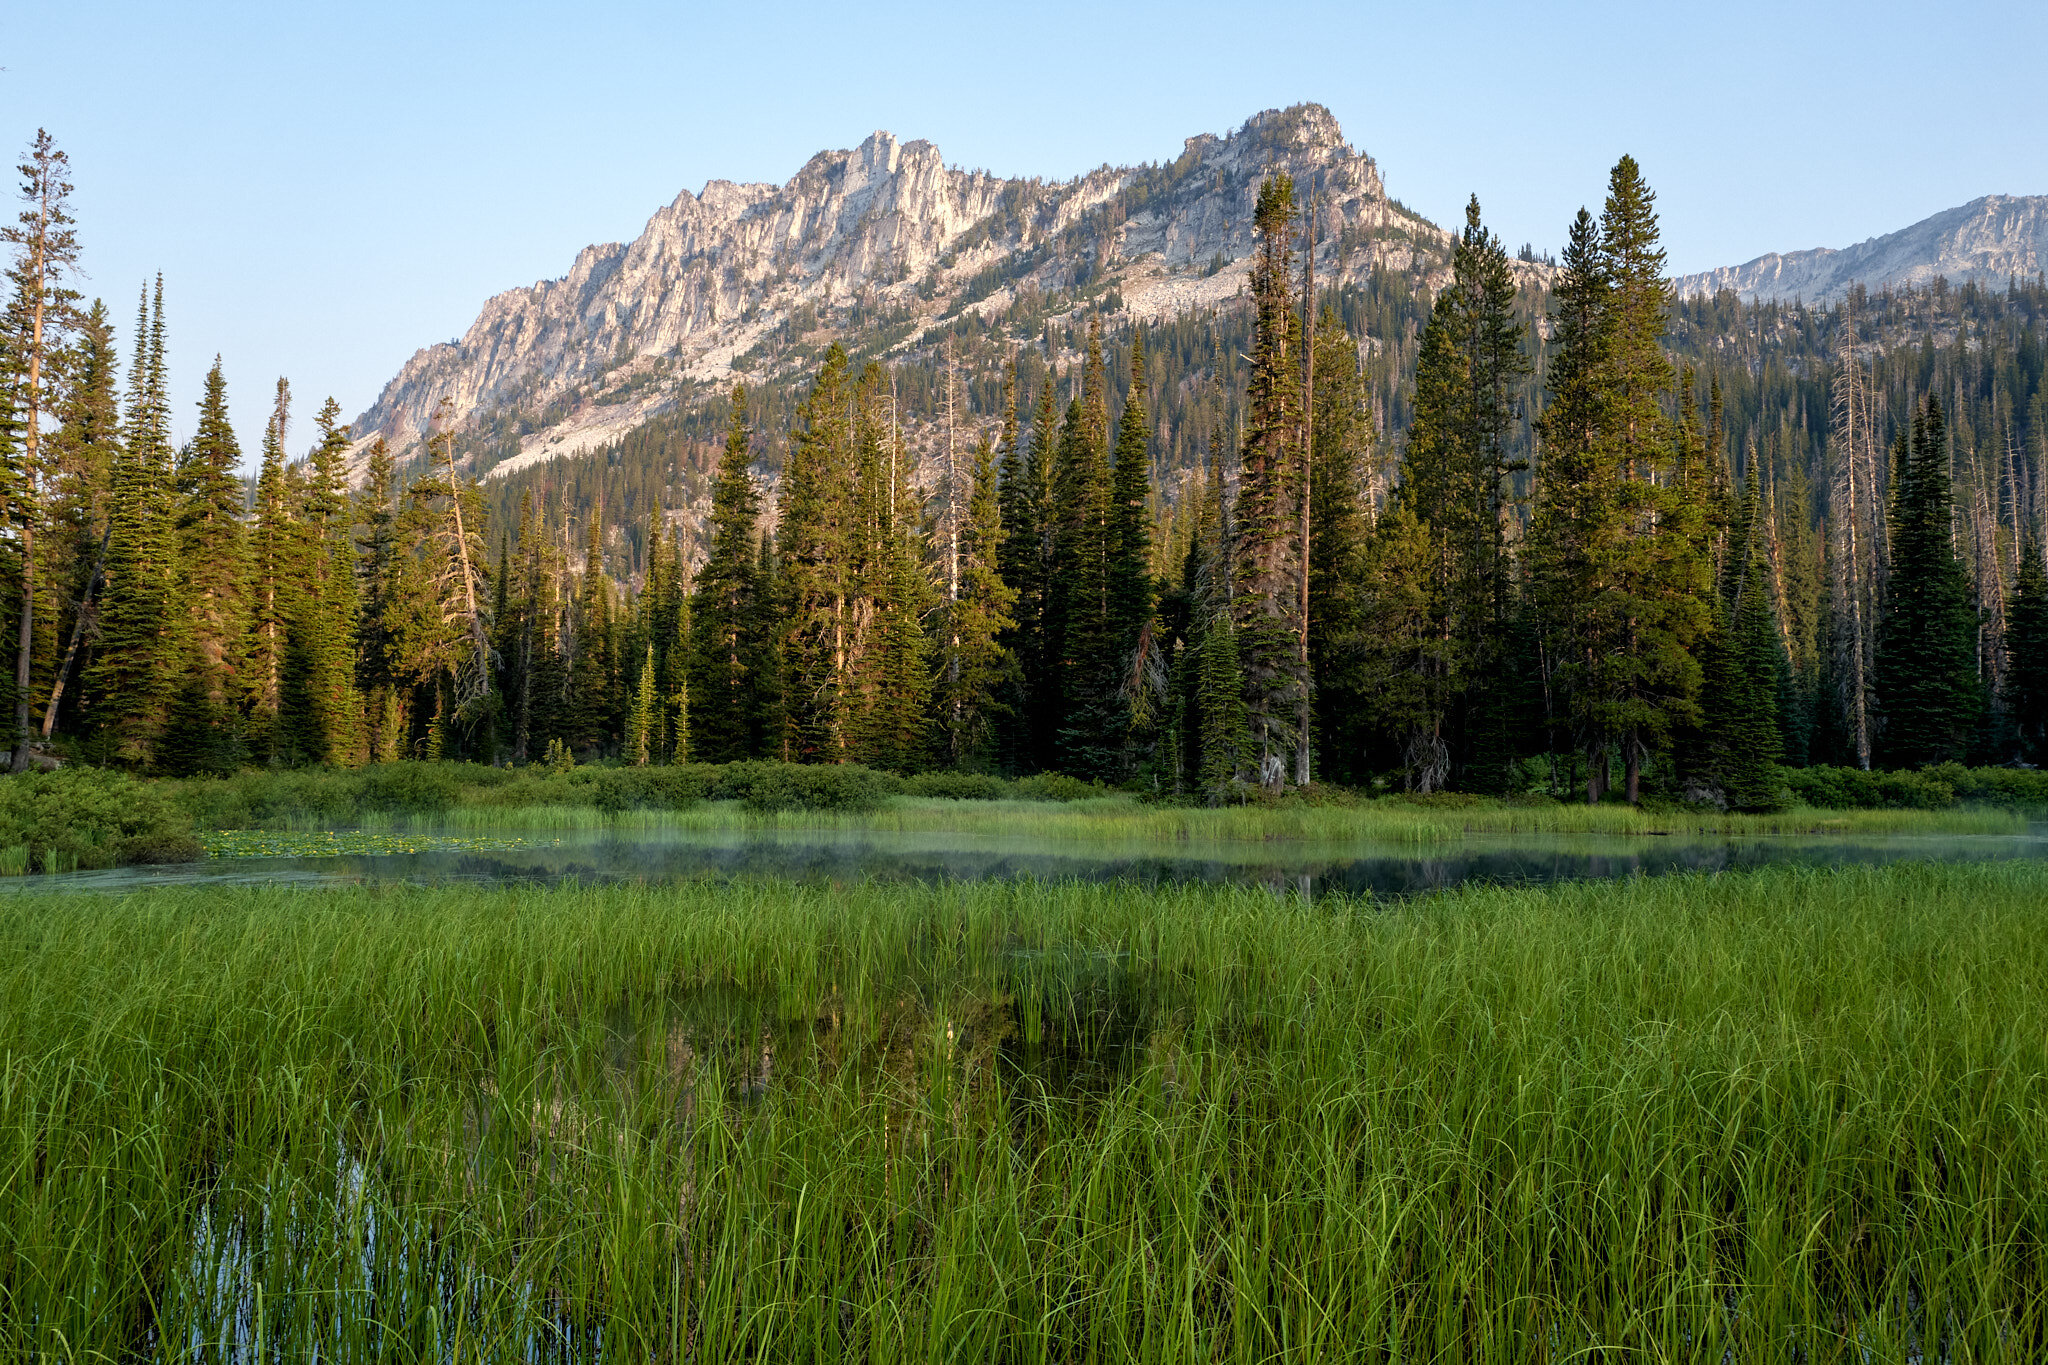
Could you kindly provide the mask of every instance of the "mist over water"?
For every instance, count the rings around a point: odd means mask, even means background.
[[[1777,865],[1822,866],[1920,861],[1970,862],[2048,856],[2048,829],[2036,827],[2021,835],[1810,837],[1471,836],[1436,847],[1384,840],[1119,844],[961,834],[765,830],[729,833],[635,830],[534,837],[530,846],[488,851],[430,846],[416,852],[315,856],[214,858],[195,863],[0,879],[0,891],[121,891],[179,885],[350,885],[384,883],[542,885],[655,884],[725,878],[769,878],[828,883],[889,882],[937,883],[1019,879],[1121,883],[1150,887],[1195,883],[1250,885],[1308,895],[1403,897],[1472,884],[1539,885],[1562,881],[1732,871]]]

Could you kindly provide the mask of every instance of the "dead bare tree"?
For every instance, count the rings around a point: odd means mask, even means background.
[[[1829,531],[1833,597],[1834,647],[1844,706],[1859,766],[1869,769],[1872,749],[1871,697],[1877,600],[1885,554],[1885,530],[1879,481],[1879,455],[1869,378],[1857,358],[1853,314],[1845,307],[1832,400]]]
[[[436,575],[444,625],[457,626],[466,648],[458,648],[454,672],[457,715],[474,714],[492,692],[492,654],[484,609],[479,603],[484,546],[479,528],[464,519],[464,488],[458,476],[454,452],[453,399],[444,396],[436,407],[427,444],[430,468],[437,485],[429,491],[446,498],[446,508],[435,533],[446,556]]]

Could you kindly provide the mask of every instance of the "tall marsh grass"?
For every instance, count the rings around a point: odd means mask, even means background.
[[[600,1360],[2021,1361],[2048,1353],[2048,864],[2016,863],[1757,874],[1457,893],[1392,909],[1227,890],[1017,884],[828,888],[762,883],[595,889],[234,889],[0,902],[0,1357],[42,1359]]]
[[[341,828],[532,832],[616,828],[949,831],[1108,841],[1160,840],[1387,839],[1436,844],[1468,834],[1700,835],[2016,833],[2027,825],[2015,803],[1849,809],[1802,807],[1771,814],[1739,814],[1687,808],[1650,809],[1526,798],[1505,800],[1455,795],[1410,799],[1316,789],[1271,803],[1209,809],[1148,801],[1048,773],[1014,781],[968,774],[928,774],[903,779],[860,767],[746,763],[643,768],[502,769],[466,764],[396,763],[361,769],[252,770],[231,777],[150,784],[203,829],[327,830]]]
[[[1054,804],[1031,801],[971,801],[903,796],[886,798],[876,809],[853,812],[805,809],[758,811],[735,801],[716,801],[675,809],[605,811],[582,805],[463,805],[431,814],[369,812],[360,823],[367,829],[434,829],[517,832],[616,830],[730,831],[745,830],[936,833],[1113,843],[1378,840],[1428,845],[1449,843],[1470,834],[1544,834],[1603,836],[1716,835],[1735,836],[1820,835],[2016,834],[2028,828],[2021,814],[2002,809],[1791,811],[1765,815],[1646,810],[1617,805],[1519,804],[1483,800],[1449,808],[1385,799],[1349,805],[1203,808],[1156,805],[1121,794]]]

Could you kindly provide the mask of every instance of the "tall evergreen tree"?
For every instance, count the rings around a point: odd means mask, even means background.
[[[145,768],[154,762],[184,658],[182,605],[176,599],[178,568],[174,528],[169,511],[172,454],[164,354],[163,296],[161,278],[140,307],[122,449],[112,475],[106,597],[101,619],[101,637],[89,681],[95,704],[100,758]]]
[[[940,711],[945,719],[943,760],[953,766],[985,771],[996,761],[994,728],[1015,672],[1015,662],[1001,642],[1015,624],[1009,612],[1018,595],[1003,582],[997,563],[1004,542],[994,451],[985,437],[974,448],[971,469],[971,491],[961,529],[960,595],[951,607],[945,635],[950,656],[941,672],[944,689]]]
[[[1308,683],[1299,658],[1298,501],[1302,493],[1300,319],[1293,306],[1293,183],[1285,173],[1274,173],[1261,184],[1254,215],[1257,241],[1250,278],[1255,327],[1234,524],[1232,604],[1236,647],[1246,688],[1246,718],[1260,783],[1273,791],[1283,787],[1294,755],[1297,714]]]
[[[1058,697],[1055,766],[1072,775],[1090,778],[1113,776],[1122,756],[1126,712],[1116,681],[1116,652],[1107,615],[1108,524],[1111,488],[1105,420],[1098,420],[1093,376],[1099,364],[1100,334],[1091,335],[1082,396],[1070,401],[1060,433],[1052,545],[1043,628],[1050,688]]]
[[[292,595],[295,532],[288,498],[286,440],[290,416],[289,382],[280,377],[263,439],[249,539],[249,634],[247,680],[249,691],[249,741],[252,752],[260,761],[279,761],[288,755],[288,740],[281,727],[288,620]]]
[[[54,617],[66,641],[42,720],[42,738],[49,740],[64,713],[77,711],[79,661],[97,622],[110,535],[109,508],[114,463],[120,448],[118,355],[105,305],[96,298],[81,322],[70,362],[70,374],[56,414],[61,425],[50,440],[49,477],[54,490],[50,518],[52,533],[52,581],[61,585],[70,618]]]
[[[1887,766],[1909,767],[1961,758],[1980,710],[1974,644],[1976,626],[1966,569],[1953,544],[1954,507],[1946,417],[1938,400],[1930,393],[1913,417],[1910,444],[1896,469],[1890,520],[1891,557],[1875,662],[1875,688],[1881,711],[1878,751]]]
[[[751,663],[753,708],[748,750],[759,757],[787,760],[782,657],[783,637],[778,604],[783,600],[779,576],[779,564],[773,532],[764,531],[758,541],[752,608],[744,624],[746,635],[742,653]]]
[[[1730,808],[1747,811],[1773,810],[1778,805],[1776,765],[1782,754],[1777,709],[1781,648],[1778,621],[1769,588],[1768,534],[1760,495],[1752,480],[1729,523],[1721,586],[1712,605],[1713,624],[1694,649],[1702,671],[1701,722],[1681,746],[1680,765],[1688,795],[1714,797]]]
[[[636,669],[635,699],[629,710],[624,739],[624,758],[631,766],[647,766],[658,746],[655,735],[658,725],[656,698],[656,667],[653,643],[649,642]]]
[[[2048,574],[2044,574],[2038,551],[2024,555],[2007,616],[2006,708],[2016,757],[2039,766],[2048,762]]]
[[[1668,740],[1674,728],[1697,718],[1698,668],[1689,650],[1710,625],[1710,561],[1706,558],[1700,507],[1675,466],[1678,454],[1662,404],[1672,385],[1672,366],[1661,345],[1670,302],[1653,196],[1632,157],[1624,156],[1614,168],[1602,217],[1602,249],[1614,287],[1607,324],[1613,341],[1606,358],[1605,454],[1617,466],[1628,532],[1626,551],[1613,561],[1614,613],[1605,620],[1610,646],[1595,674],[1601,727],[1621,740],[1628,801],[1637,801],[1642,762]]]
[[[286,654],[280,679],[287,751],[304,763],[356,763],[364,760],[361,700],[356,685],[355,643],[358,606],[352,507],[345,462],[350,443],[349,428],[341,422],[339,404],[330,396],[315,417],[319,439],[298,480],[286,577],[290,582],[285,611]]]
[[[237,472],[242,454],[228,415],[224,376],[218,355],[205,381],[196,435],[182,453],[176,470],[177,536],[192,649],[181,694],[179,723],[173,727],[179,753],[169,766],[188,772],[229,770],[240,757],[235,722],[246,629],[245,556],[243,518],[244,489]]]
[[[1153,627],[1154,585],[1151,570],[1152,485],[1149,411],[1143,329],[1133,337],[1126,402],[1118,423],[1106,529],[1106,623],[1112,663],[1116,670],[1130,744],[1116,775],[1126,776],[1142,757],[1136,748],[1149,743],[1164,682],[1164,663]]]
[[[1366,549],[1370,525],[1363,499],[1367,454],[1374,438],[1356,346],[1333,308],[1326,307],[1317,325],[1313,383],[1309,625],[1314,770],[1325,779],[1347,784],[1365,781],[1365,731],[1369,709],[1359,668]]]
[[[852,390],[845,351],[836,343],[827,353],[817,378],[799,408],[782,484],[779,539],[785,630],[783,646],[787,748],[793,760],[815,762],[840,761],[844,754],[842,688],[848,649],[850,586],[846,578],[852,519]]]
[[[404,575],[396,504],[395,461],[384,438],[378,437],[368,449],[365,478],[356,503],[355,520],[360,529],[355,563],[360,609],[357,625],[357,684],[365,703],[367,753],[371,762],[392,761],[403,751],[401,690],[404,677],[399,654]]]
[[[751,436],[745,386],[736,384],[731,394],[732,416],[725,450],[713,484],[708,557],[697,575],[692,611],[691,674],[693,750],[697,761],[719,763],[758,756],[755,717],[759,706],[755,675],[760,644],[752,632],[758,588],[756,530],[758,495],[751,472]]]
[[[1610,752],[1620,749],[1628,800],[1637,800],[1644,760],[1667,744],[1676,729],[1696,722],[1700,671],[1691,649],[1711,626],[1710,560],[1706,557],[1699,502],[1683,478],[1676,434],[1662,404],[1674,384],[1661,339],[1670,300],[1652,195],[1631,157],[1615,166],[1597,235],[1583,209],[1575,222],[1557,288],[1550,402],[1539,425],[1544,443],[1536,533],[1544,610],[1575,727],[1586,748],[1589,800],[1603,793]]]
[[[76,306],[80,296],[63,282],[75,268],[79,249],[69,207],[68,157],[45,130],[39,129],[19,170],[23,207],[15,226],[0,227],[0,239],[15,249],[7,276],[13,288],[8,329],[13,335],[15,390],[21,430],[18,465],[8,472],[13,521],[19,540],[19,564],[12,767],[16,773],[27,769],[32,729],[31,714],[38,632],[49,633],[47,614],[37,603],[46,594],[36,537],[42,521],[42,487],[46,455],[42,447],[41,420],[49,410],[55,355],[79,321]]]
[[[1034,475],[1032,446],[1023,422],[1024,387],[1021,355],[1012,361],[1004,383],[997,511],[1002,534],[996,553],[997,578],[1015,595],[1008,614],[1012,624],[999,635],[997,642],[1014,664],[1004,692],[996,742],[999,764],[1010,772],[1023,772],[1036,766],[1036,746],[1029,727],[1034,716],[1029,688],[1037,675],[1035,644],[1040,602],[1038,536],[1032,487]]]
[[[1061,427],[1056,398],[1057,376],[1048,368],[1042,377],[1032,420],[1029,453],[1019,498],[1021,510],[1014,569],[1005,569],[1005,581],[1019,588],[1015,652],[1022,672],[1022,729],[1024,741],[1017,769],[1033,771],[1053,766],[1058,760],[1056,743],[1063,714],[1060,659],[1052,640],[1053,598],[1052,578],[1058,526],[1056,495],[1061,475]]]
[[[604,568],[602,527],[594,511],[587,522],[583,568],[578,589],[569,690],[574,703],[569,744],[576,751],[588,754],[603,749],[611,734],[616,667],[611,636],[610,585]]]

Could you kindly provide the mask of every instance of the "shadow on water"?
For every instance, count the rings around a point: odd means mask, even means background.
[[[1102,845],[970,835],[769,831],[712,835],[669,831],[574,834],[508,850],[441,849],[370,855],[220,858],[194,863],[0,879],[0,891],[121,890],[194,885],[338,885],[386,883],[554,886],[769,877],[821,883],[892,881],[911,883],[1028,879],[1122,883],[1151,888],[1193,884],[1247,885],[1312,896],[1405,897],[1471,884],[1519,885],[1789,866],[1873,865],[1905,860],[1975,861],[2048,856],[2048,833],[2037,827],[2024,835],[1724,838],[1557,836],[1471,836],[1452,844],[1425,848],[1389,841]]]

